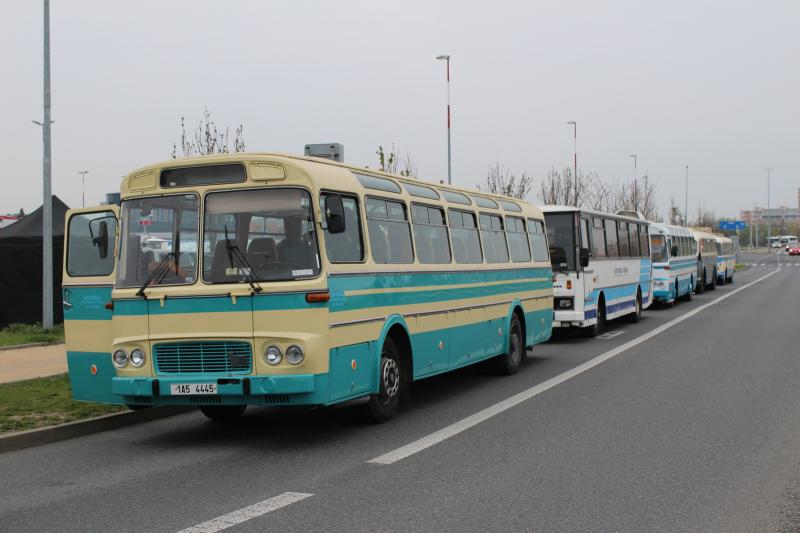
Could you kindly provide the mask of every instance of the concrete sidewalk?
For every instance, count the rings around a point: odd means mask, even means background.
[[[0,351],[0,383],[4,383],[60,374],[67,372],[65,344],[53,344],[55,345],[40,346]]]

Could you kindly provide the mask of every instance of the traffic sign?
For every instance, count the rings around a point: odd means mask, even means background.
[[[721,220],[719,223],[719,229],[722,230],[733,231],[746,229],[746,223],[743,221],[728,221]]]

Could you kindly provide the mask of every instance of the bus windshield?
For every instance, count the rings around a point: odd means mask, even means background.
[[[554,269],[574,271],[576,269],[575,246],[575,214],[571,213],[549,213],[545,214],[547,232],[550,248],[550,253],[551,263]]]
[[[667,263],[669,260],[669,254],[667,249],[666,238],[664,235],[651,235],[651,247],[652,261],[655,263]]]
[[[149,281],[149,285],[173,285],[194,283],[197,276],[197,254],[199,202],[196,193],[149,198],[140,198],[122,201],[121,208],[122,231],[120,260],[117,276],[117,287],[139,287],[158,269],[163,271],[162,275],[158,275]]]
[[[241,283],[250,278],[256,281],[276,281],[315,277],[319,275],[320,264],[310,196],[305,190],[294,188],[272,188],[257,190],[245,190],[211,193],[206,196],[203,247],[204,252],[203,279],[210,283]],[[244,266],[233,260],[236,248],[246,261]]]

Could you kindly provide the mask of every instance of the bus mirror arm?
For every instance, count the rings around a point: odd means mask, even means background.
[[[330,234],[339,234],[345,232],[345,220],[343,203],[341,195],[333,194],[325,197],[325,217],[327,224],[327,229]]]

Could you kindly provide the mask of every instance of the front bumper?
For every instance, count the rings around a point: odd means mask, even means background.
[[[328,374],[298,374],[294,375],[253,376],[196,376],[165,377],[161,376],[156,378],[116,377],[112,379],[112,393],[121,396],[127,404],[144,405],[189,405],[222,404],[240,405],[244,404],[267,405],[316,405],[328,403]],[[217,395],[171,395],[171,384],[215,383],[217,387]]]

